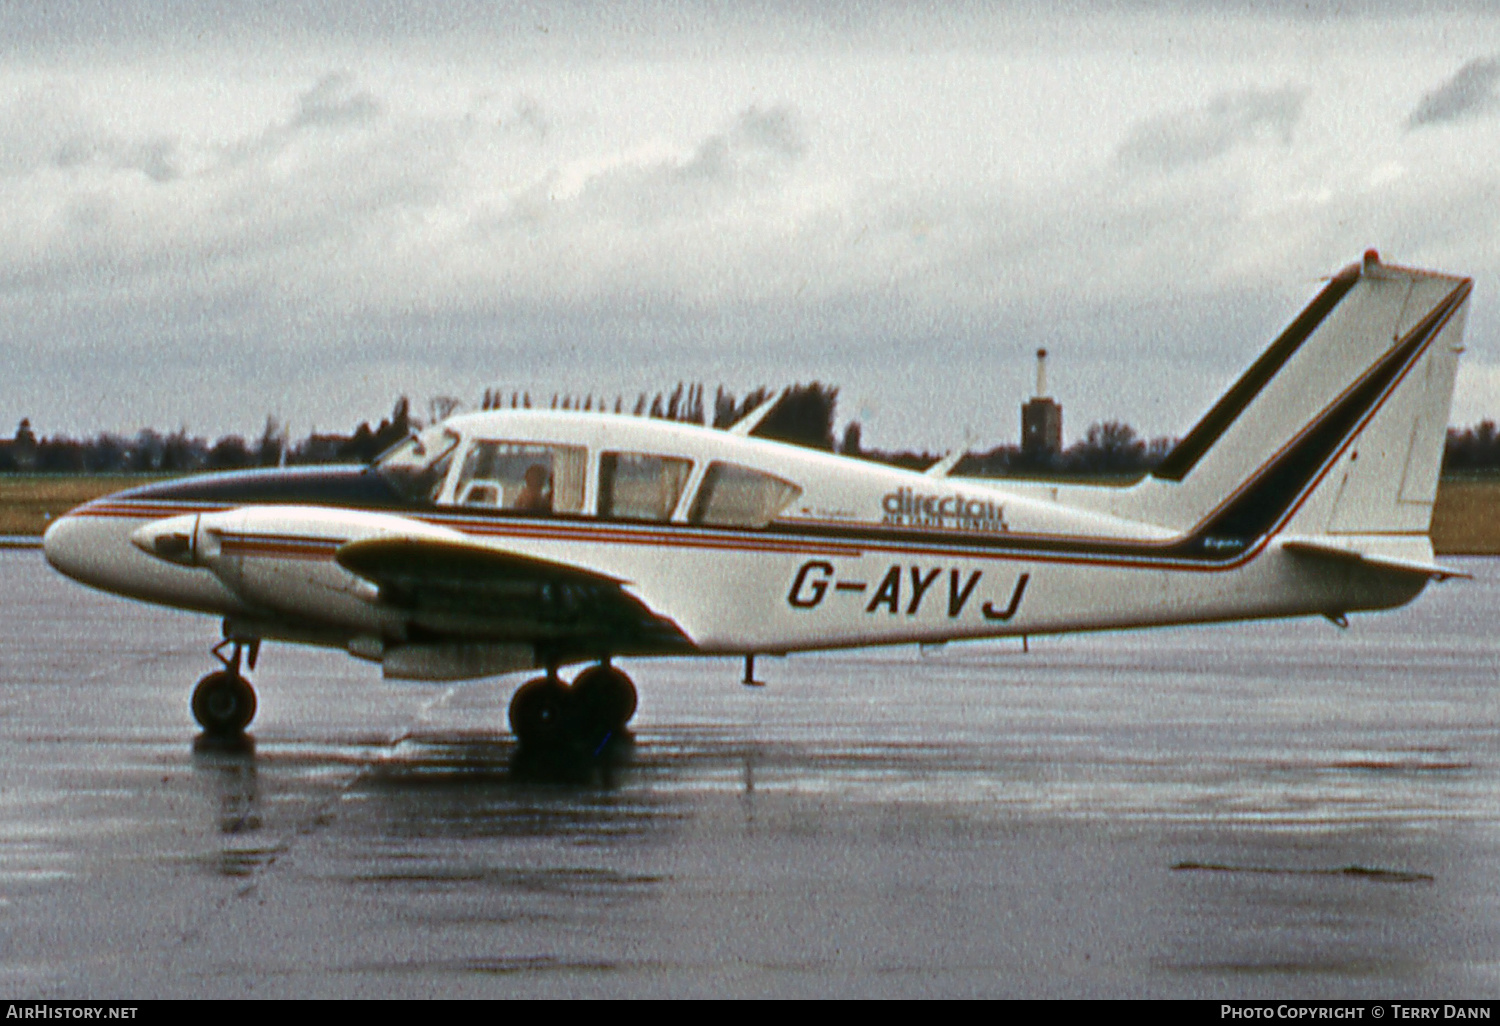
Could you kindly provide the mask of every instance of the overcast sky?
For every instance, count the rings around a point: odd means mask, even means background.
[[[867,444],[941,448],[1014,442],[1039,345],[1054,353],[1048,377],[1071,439],[1097,419],[1124,419],[1149,435],[1180,434],[1334,272],[1373,245],[1387,260],[1470,274],[1477,281],[1454,421],[1500,415],[1500,253],[1494,231],[1500,188],[1500,16],[1480,5],[1075,4],[1038,17],[1027,6],[719,4],[506,5],[407,0],[380,4],[5,4],[0,31],[0,434],[28,415],[42,434],[186,427],[195,434],[257,433],[270,412],[299,436],[381,417],[399,394],[477,399],[486,387],[628,396],[689,380],[737,390],[817,379],[841,386],[840,418],[862,420]]]

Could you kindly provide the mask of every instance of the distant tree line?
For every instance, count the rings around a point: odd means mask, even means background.
[[[1019,445],[1003,444],[984,451],[967,453],[955,465],[952,473],[957,476],[992,477],[1028,477],[1127,476],[1143,474],[1155,468],[1175,444],[1175,439],[1165,437],[1147,440],[1138,435],[1132,427],[1119,421],[1107,421],[1090,425],[1083,438],[1060,452],[1024,452]],[[844,453],[912,469],[926,469],[947,454],[905,451],[893,453],[858,449],[858,422],[846,426]]]
[[[229,434],[211,442],[181,429],[169,435],[147,428],[130,437],[105,432],[92,438],[37,437],[29,420],[22,420],[11,440],[0,439],[0,473],[177,473],[285,465],[367,463],[425,423],[413,415],[409,399],[403,396],[376,426],[364,421],[348,434],[311,434],[295,443],[282,423],[269,416],[258,439]],[[537,408],[624,413],[726,428],[775,397],[776,405],[753,430],[756,436],[913,469],[925,469],[946,455],[942,453],[879,450],[863,447],[861,423],[848,421],[840,435],[835,434],[838,388],[815,381],[790,387],[777,394],[762,386],[738,397],[720,385],[710,406],[703,385],[679,382],[673,390],[640,395],[629,405],[623,397],[555,395],[534,404],[530,392],[486,389],[478,409]],[[1006,444],[964,455],[952,472],[962,476],[1120,476],[1144,474],[1159,464],[1176,442],[1170,438],[1145,439],[1126,423],[1112,420],[1091,424],[1081,439],[1060,452],[1024,453],[1018,446]],[[1494,421],[1485,420],[1474,427],[1447,431],[1444,471],[1475,472],[1500,471],[1500,433]],[[428,401],[426,424],[445,419],[467,405],[457,397],[435,396]]]
[[[1459,472],[1492,471],[1500,468],[1500,434],[1494,421],[1487,419],[1472,427],[1463,429],[1450,428],[1447,433],[1443,464],[1444,472]]]
[[[703,385],[679,382],[671,392],[640,393],[628,409],[623,396],[613,399],[612,412],[726,428],[743,418],[775,395],[765,387],[756,388],[738,399],[722,386],[717,387],[710,417]],[[757,426],[755,436],[791,442],[828,451],[835,451],[834,426],[838,388],[815,382],[790,387],[781,394],[774,409]],[[606,398],[589,395],[582,397],[553,393],[547,409],[611,412],[611,403]],[[503,389],[486,389],[479,409],[534,408],[530,392],[512,391],[507,399]]]
[[[37,438],[28,419],[23,419],[11,441],[0,440],[0,473],[29,473],[166,474],[286,465],[367,462],[408,435],[412,425],[407,398],[399,399],[391,415],[374,428],[364,422],[350,435],[311,434],[299,442],[291,442],[284,426],[269,416],[260,437],[253,439],[231,434],[213,441],[189,434],[184,428],[167,435],[146,427],[132,437],[105,432],[92,438],[75,439],[67,436]]]

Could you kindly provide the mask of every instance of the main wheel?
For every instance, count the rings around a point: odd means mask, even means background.
[[[257,700],[253,687],[242,677],[227,670],[209,674],[197,684],[192,697],[191,706],[194,717],[208,734],[216,736],[233,736],[241,733],[254,718],[257,708]]]
[[[571,688],[574,717],[580,727],[592,737],[601,737],[622,730],[636,712],[638,700],[636,689],[628,676],[612,666],[600,665],[585,670],[577,677]]]
[[[524,684],[515,692],[509,707],[509,719],[512,731],[522,743],[546,743],[560,739],[566,728],[570,702],[567,687],[555,677],[538,677]]]

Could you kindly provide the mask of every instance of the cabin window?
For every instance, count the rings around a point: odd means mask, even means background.
[[[460,439],[457,433],[447,428],[433,427],[400,443],[378,458],[376,466],[378,472],[406,501],[421,503],[434,502],[441,491],[456,447]]]
[[[675,509],[691,470],[691,461],[686,459],[631,453],[604,453],[600,458],[599,509],[601,515],[628,519],[668,521]]]
[[[799,486],[765,473],[730,463],[714,462],[707,471],[690,515],[691,522],[722,526],[766,526],[799,496],[802,490]]]
[[[453,501],[460,505],[529,513],[578,513],[582,509],[587,450],[576,446],[498,441],[475,441],[467,452],[453,494]]]

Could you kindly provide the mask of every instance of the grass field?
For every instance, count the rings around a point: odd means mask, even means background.
[[[58,476],[0,475],[0,535],[40,535],[51,519],[84,502],[108,493],[155,480],[144,476]],[[1500,476],[1446,477],[1441,485],[1432,523],[1432,536],[1437,553],[1448,555],[1500,555]]]
[[[80,504],[103,495],[159,479],[150,476],[34,475],[6,475],[0,475],[0,535],[40,535],[51,520]]]
[[[1442,555],[1500,555],[1500,476],[1446,477],[1440,485],[1438,500],[1434,512],[1431,533],[1435,550]]]

